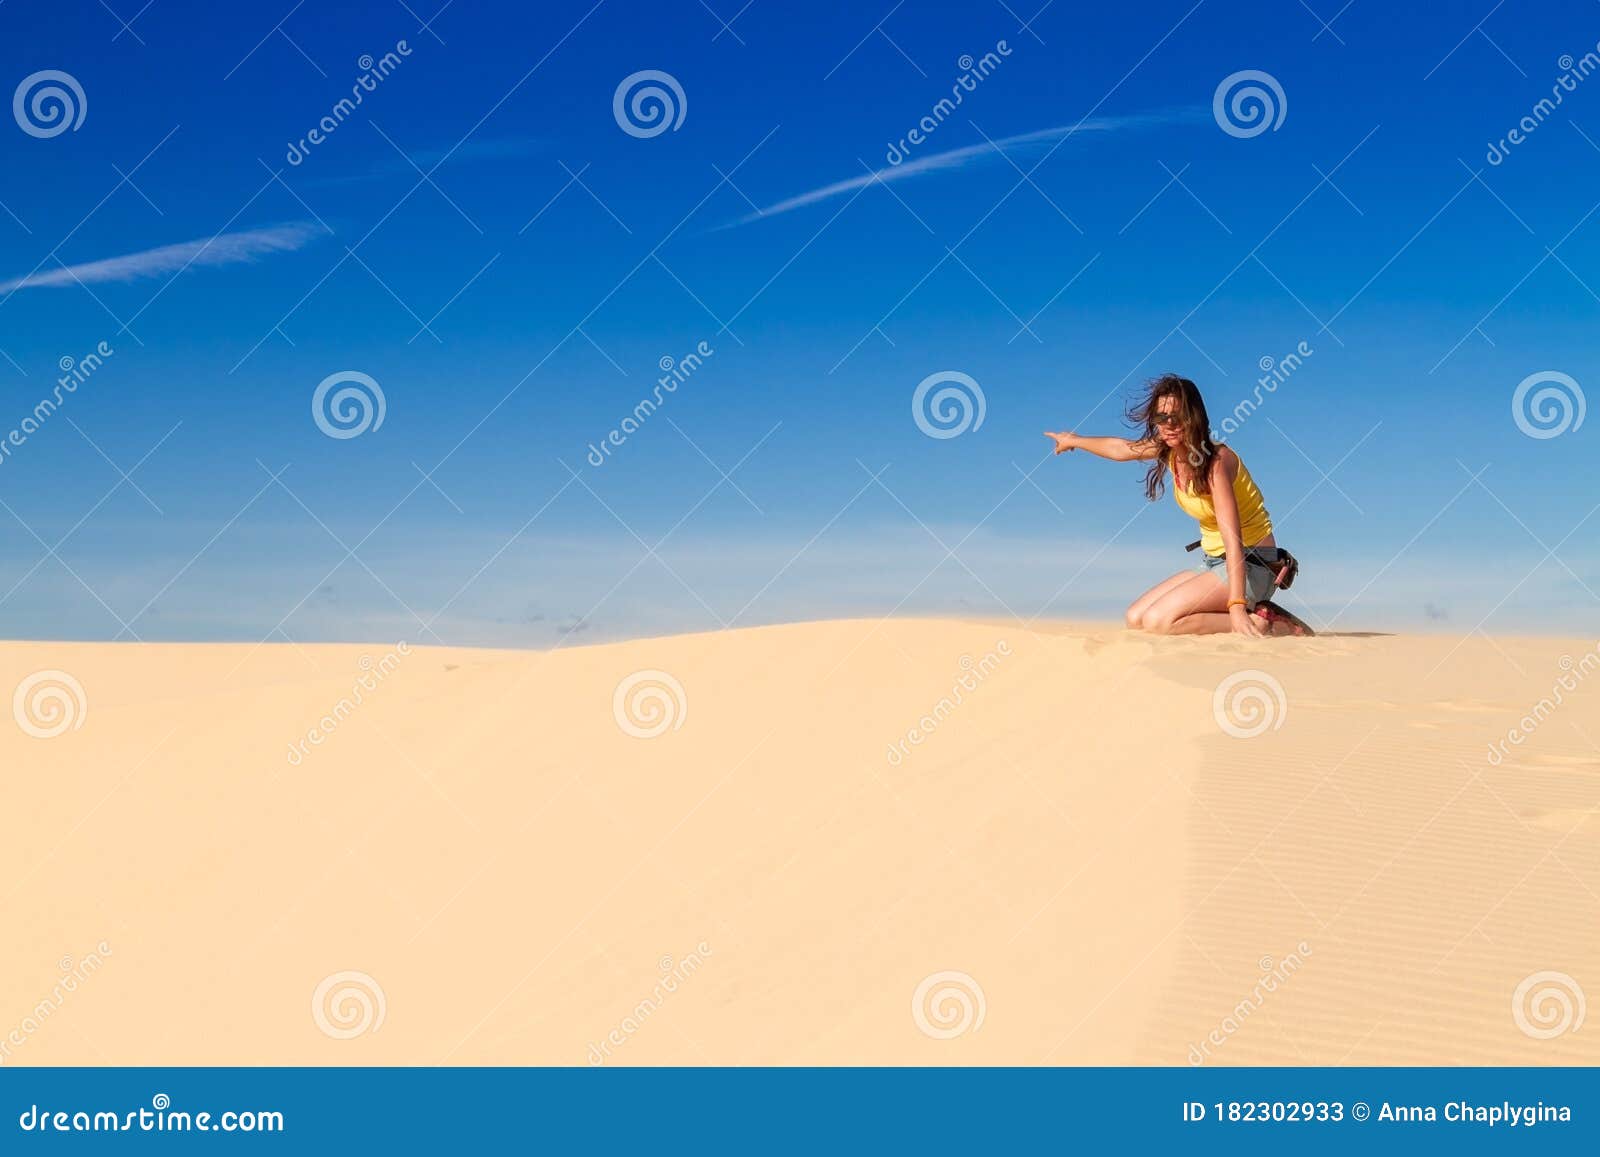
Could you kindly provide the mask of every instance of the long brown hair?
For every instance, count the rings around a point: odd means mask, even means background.
[[[1156,419],[1158,404],[1164,398],[1173,398],[1183,436],[1182,446],[1191,474],[1191,488],[1198,494],[1209,494],[1209,473],[1219,448],[1211,440],[1209,418],[1201,395],[1194,381],[1168,372],[1151,380],[1144,391],[1129,407],[1127,419],[1136,430],[1142,430],[1141,440],[1153,443],[1158,447],[1157,457],[1152,461],[1145,478],[1145,494],[1152,502],[1164,493],[1166,476],[1171,469],[1173,449],[1160,440]]]

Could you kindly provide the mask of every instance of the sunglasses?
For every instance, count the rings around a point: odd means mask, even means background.
[[[1168,412],[1156,412],[1152,417],[1152,423],[1159,427],[1178,426],[1182,420],[1176,412]]]

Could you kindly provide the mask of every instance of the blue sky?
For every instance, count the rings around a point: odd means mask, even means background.
[[[1591,392],[1600,376],[1600,77],[1581,80],[1493,165],[1485,157],[1600,40],[1600,5],[1570,0],[1527,13],[1479,0],[1405,12],[1366,0],[1287,3],[813,3],[801,19],[771,0],[507,5],[388,0],[336,5],[11,1],[0,7],[0,79],[8,92],[44,69],[69,73],[84,94],[81,124],[43,137],[0,117],[0,428],[16,429],[53,390],[59,363],[109,343],[113,355],[0,460],[0,631],[17,638],[382,639],[533,645],[828,616],[927,613],[1105,617],[1184,562],[1191,528],[1170,503],[1143,508],[1137,470],[1072,455],[1046,462],[1045,427],[1117,433],[1122,405],[1144,377],[1174,369],[1198,380],[1217,420],[1255,390],[1261,359],[1314,351],[1231,435],[1304,567],[1295,605],[1336,628],[1592,632],[1600,622],[1592,469],[1600,418],[1544,439],[1523,434],[1510,408],[1518,382],[1554,370]],[[317,384],[343,370],[369,375],[384,392],[384,423],[354,438],[326,437],[310,413]],[[944,370],[968,374],[984,393],[984,423],[954,438],[926,437],[910,410],[917,383]],[[1243,69],[1269,73],[1284,93],[1282,123],[1253,136],[1226,133],[1212,114],[1218,84]],[[684,94],[681,124],[649,137],[623,131],[612,102],[623,78],[647,69],[670,74]],[[659,364],[704,344],[714,351],[598,468],[585,455],[655,390]],[[898,167],[885,156],[989,52],[1000,62]],[[399,63],[295,165],[286,156],[386,52]],[[928,167],[757,217],[813,190],[932,158]]]

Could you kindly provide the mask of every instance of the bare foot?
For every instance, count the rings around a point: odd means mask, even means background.
[[[1310,637],[1316,633],[1301,619],[1271,601],[1264,601],[1258,605],[1254,613],[1264,619],[1268,627],[1268,635],[1275,637],[1291,636]]]

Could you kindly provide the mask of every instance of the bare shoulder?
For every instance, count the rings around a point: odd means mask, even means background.
[[[1240,460],[1237,454],[1226,444],[1220,444],[1214,457],[1212,465],[1213,474],[1219,472],[1230,481],[1236,477],[1240,466]]]

